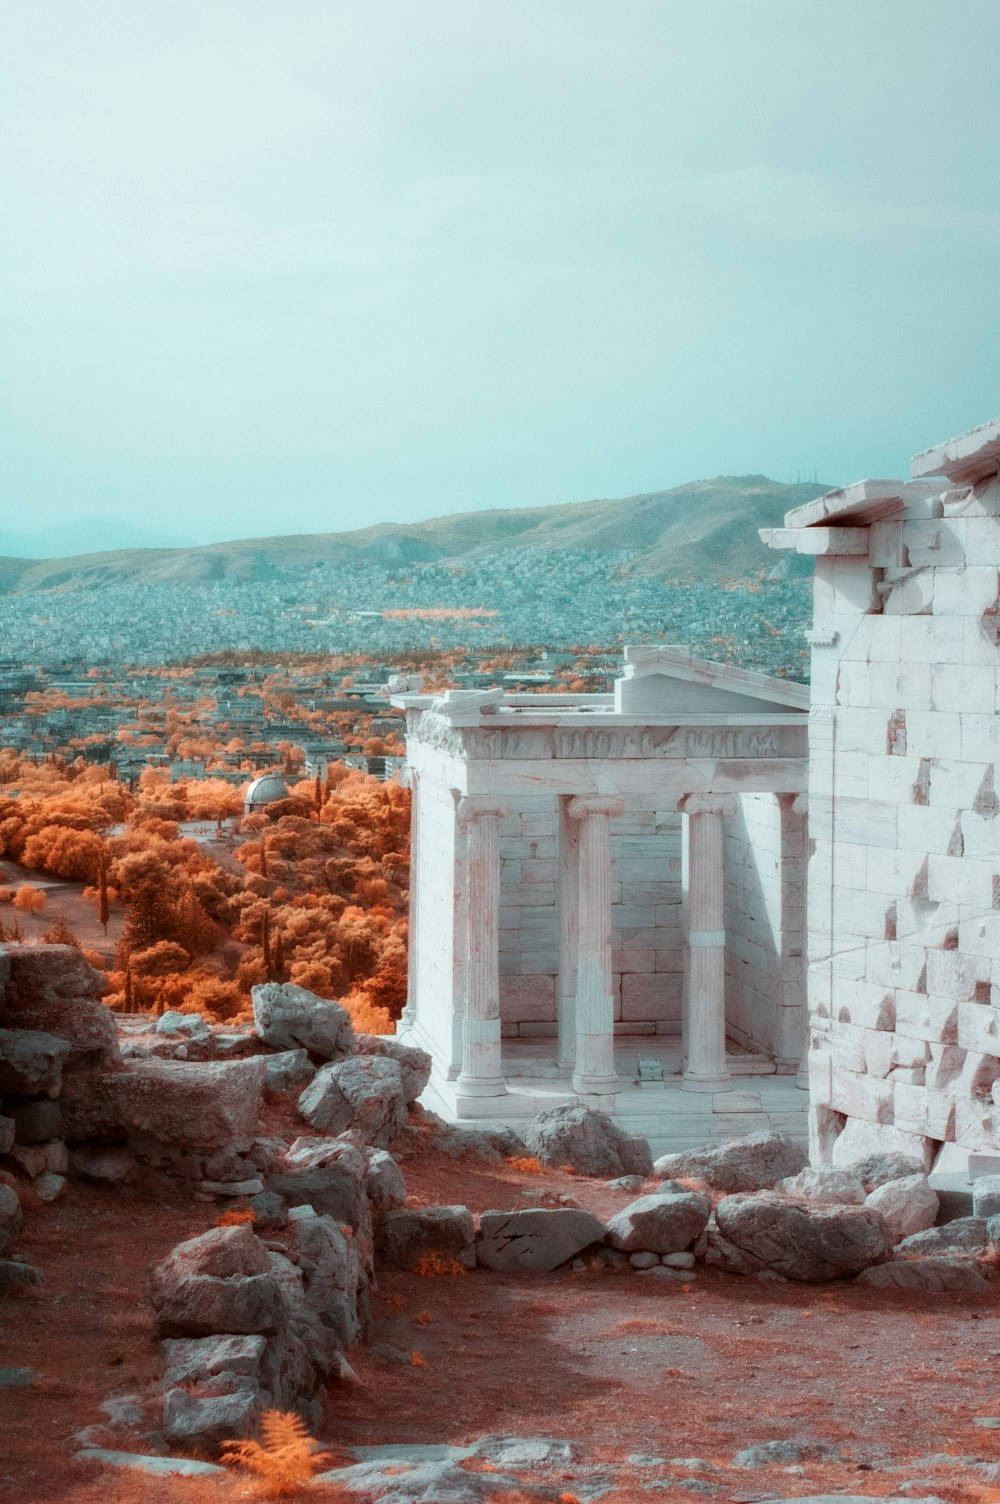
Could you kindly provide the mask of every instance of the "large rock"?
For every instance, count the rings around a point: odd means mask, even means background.
[[[376,1249],[383,1262],[404,1268],[413,1268],[426,1259],[457,1263],[467,1269],[475,1268],[474,1225],[471,1213],[465,1206],[440,1206],[417,1209],[403,1208],[389,1211],[380,1221],[376,1236]]]
[[[223,1335],[202,1338],[168,1339],[160,1343],[164,1383],[171,1386],[189,1383],[199,1383],[226,1373],[257,1377],[268,1340],[260,1334],[239,1336]]]
[[[924,1175],[919,1173],[909,1177],[889,1180],[871,1192],[867,1197],[866,1204],[880,1213],[886,1222],[893,1245],[911,1235],[933,1227],[939,1211],[939,1199]]]
[[[349,1347],[363,1334],[368,1322],[368,1284],[358,1246],[354,1240],[347,1237],[333,1218],[322,1216],[300,1221],[294,1225],[295,1253],[304,1278],[304,1304],[317,1313],[324,1329],[333,1336],[333,1352]]]
[[[354,1033],[349,1014],[338,1003],[322,999],[305,989],[292,984],[267,983],[252,987],[251,994],[255,1027],[260,1038],[274,1049],[285,1051],[301,1048],[324,1060],[335,1060],[350,1056],[354,1047]]]
[[[254,1432],[261,1413],[261,1402],[256,1386],[249,1383],[248,1387],[235,1387],[227,1393],[195,1396],[180,1386],[168,1390],[164,1398],[162,1421],[163,1437],[169,1445],[215,1452],[226,1441],[246,1438]]]
[[[393,1036],[367,1035],[357,1035],[355,1045],[355,1052],[362,1055],[384,1056],[395,1060],[401,1067],[404,1097],[408,1105],[414,1103],[428,1084],[432,1067],[432,1059],[429,1053],[417,1047],[405,1044]]]
[[[724,1198],[716,1208],[716,1220],[721,1237],[762,1265],[795,1281],[815,1283],[852,1276],[888,1257],[891,1245],[888,1229],[879,1213],[867,1206],[813,1205],[789,1200],[775,1191],[766,1191],[735,1194]]]
[[[988,1226],[982,1218],[965,1217],[912,1234],[899,1242],[896,1251],[900,1255],[959,1257],[976,1256],[987,1251],[989,1245]]]
[[[4,1254],[21,1228],[23,1217],[19,1199],[15,1191],[5,1183],[0,1183],[0,1254]]]
[[[866,1193],[862,1181],[851,1171],[839,1170],[828,1167],[807,1167],[796,1175],[779,1181],[775,1188],[788,1196],[817,1203],[836,1204],[864,1204]]]
[[[299,1138],[295,1141],[283,1159],[278,1171],[269,1176],[266,1189],[276,1194],[291,1208],[310,1204],[320,1216],[331,1216],[337,1223],[349,1225],[369,1258],[372,1246],[371,1209],[367,1192],[368,1161],[364,1153],[348,1140]]]
[[[388,1148],[393,1138],[406,1126],[407,1112],[400,1065],[393,1059],[374,1056],[355,1056],[343,1061],[323,1067],[301,1095],[298,1102],[299,1110],[309,1123],[320,1132],[338,1134],[350,1128],[366,1143]]]
[[[728,1194],[772,1188],[780,1181],[805,1169],[808,1164],[808,1151],[804,1145],[787,1136],[762,1131],[721,1145],[664,1156],[657,1160],[654,1167],[656,1174],[664,1178],[683,1178],[703,1181],[714,1189]]]
[[[71,1140],[113,1140],[145,1135],[174,1149],[207,1153],[220,1148],[246,1149],[253,1143],[262,1106],[265,1059],[258,1057],[219,1062],[189,1062],[153,1059],[128,1061],[116,1072],[77,1072],[66,1080],[61,1102]]]
[[[67,1040],[70,1046],[65,1068],[113,1065],[120,1059],[113,1014],[98,1000],[107,986],[104,977],[87,963],[79,949],[68,945],[19,945],[6,948],[9,971],[0,1015],[6,1028],[36,1030]]]
[[[282,1052],[266,1057],[265,1092],[268,1097],[275,1097],[295,1087],[301,1088],[315,1077],[316,1069],[304,1047]]]
[[[175,1246],[151,1271],[149,1282],[151,1298],[156,1307],[194,1275],[202,1275],[225,1279],[233,1277],[265,1274],[269,1271],[268,1252],[247,1223],[234,1226],[216,1227]]]
[[[509,1212],[489,1211],[482,1213],[479,1239],[476,1248],[478,1262],[485,1267],[499,1271],[543,1273],[553,1270],[592,1244],[603,1241],[605,1233],[604,1225],[589,1212],[568,1208],[533,1208]]]
[[[879,1290],[894,1289],[932,1293],[953,1293],[979,1295],[991,1295],[993,1287],[972,1261],[940,1257],[896,1260],[869,1268],[857,1276],[856,1283],[870,1286]]]
[[[973,1182],[973,1216],[986,1220],[1000,1214],[1000,1175],[990,1175],[981,1177]]]
[[[63,1067],[71,1051],[71,1043],[50,1033],[36,1030],[1,1028],[0,1033],[0,1092],[28,1096],[43,1093],[55,1097],[60,1090]]]
[[[648,1142],[644,1138],[627,1135],[606,1115],[577,1103],[545,1110],[529,1125],[523,1137],[529,1153],[549,1167],[569,1166],[579,1174],[607,1179],[628,1174],[649,1175],[653,1168]]]
[[[241,1334],[272,1333],[284,1323],[285,1305],[279,1284],[273,1273],[242,1277],[218,1278],[208,1275],[193,1275],[164,1297],[156,1308],[156,1331],[161,1336],[208,1336],[220,1333]]]
[[[890,1155],[903,1157],[912,1163],[906,1173],[913,1173],[913,1162],[917,1169],[929,1174],[932,1165],[935,1148],[934,1140],[897,1128],[892,1124],[874,1123],[861,1118],[850,1118],[833,1144],[832,1161],[835,1168],[852,1168],[862,1161],[884,1159]]]
[[[0,1155],[8,1153],[14,1144],[15,1126],[13,1119],[6,1116],[0,1115]]]
[[[867,1195],[890,1181],[910,1177],[923,1171],[922,1160],[893,1151],[871,1153],[852,1163],[848,1170],[828,1172],[850,1174],[860,1180]]]
[[[122,1184],[129,1179],[136,1169],[137,1161],[135,1154],[125,1145],[82,1145],[70,1153],[70,1167],[83,1178],[99,1183],[114,1185]]]
[[[706,1227],[711,1211],[709,1198],[696,1193],[673,1194],[642,1196],[614,1216],[608,1226],[608,1242],[613,1247],[629,1253],[643,1251],[666,1254],[684,1251]]]
[[[406,1199],[406,1191],[404,1178],[397,1162],[388,1151],[379,1149],[368,1149],[368,1168],[366,1178],[366,1190],[374,1212],[383,1212],[403,1205]]]

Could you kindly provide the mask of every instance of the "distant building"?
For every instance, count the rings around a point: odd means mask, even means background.
[[[258,812],[270,804],[288,797],[288,788],[279,773],[271,772],[260,775],[252,780],[247,787],[244,794],[244,813],[248,815]]]

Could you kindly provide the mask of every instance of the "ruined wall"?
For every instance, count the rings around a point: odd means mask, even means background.
[[[817,559],[810,738],[810,832],[815,848],[809,865],[808,941],[814,1153],[821,1159],[848,1158],[847,1149],[882,1144],[914,1150],[929,1162],[943,1141],[971,1151],[1000,1150],[1000,826],[997,810],[1000,522],[1000,489],[994,477],[970,491],[948,491],[939,503],[913,503],[904,515],[870,525],[868,556]],[[837,1134],[849,1120],[850,1130],[836,1147]]]

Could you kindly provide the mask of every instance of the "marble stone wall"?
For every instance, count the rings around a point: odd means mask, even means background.
[[[997,818],[1000,751],[1000,485],[995,478],[944,495],[943,514],[875,522],[869,529],[869,556],[817,558],[810,740],[809,990],[812,1040],[810,1079],[815,1157],[835,1160],[859,1143],[907,1148],[930,1160],[941,1143],[952,1142],[971,1152],[1000,1151],[1000,823]]]

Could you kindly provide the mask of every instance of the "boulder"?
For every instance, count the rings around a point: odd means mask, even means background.
[[[866,1200],[866,1205],[878,1211],[883,1217],[889,1230],[891,1241],[895,1244],[912,1234],[923,1231],[933,1226],[939,1211],[939,1200],[924,1174],[920,1173],[911,1176],[887,1181],[870,1193]]]
[[[407,1111],[403,1091],[401,1067],[394,1059],[374,1056],[354,1056],[345,1060],[321,1068],[299,1098],[298,1109],[309,1123],[320,1132],[337,1134],[351,1128],[364,1142],[387,1148],[395,1135],[407,1124]]]
[[[258,1057],[218,1062],[187,1062],[153,1059],[128,1061],[117,1072],[78,1072],[67,1079],[61,1101],[69,1137],[75,1140],[132,1138],[143,1134],[175,1149],[208,1153],[219,1148],[246,1149],[253,1142],[262,1105],[265,1060]]]
[[[49,1204],[61,1198],[66,1192],[68,1188],[68,1181],[63,1175],[51,1172],[45,1172],[35,1179],[32,1189],[38,1200],[44,1204]]]
[[[476,1253],[479,1264],[497,1271],[544,1273],[553,1270],[592,1244],[601,1242],[605,1234],[604,1225],[589,1212],[565,1208],[551,1209],[533,1208],[508,1212],[488,1211],[482,1214]]]
[[[861,1118],[850,1118],[834,1142],[832,1152],[832,1163],[835,1168],[850,1168],[870,1159],[875,1162],[888,1156],[901,1156],[911,1162],[906,1174],[913,1173],[912,1162],[916,1163],[916,1168],[926,1173],[930,1171],[936,1146],[933,1140],[897,1128],[891,1124],[874,1123]]]
[[[778,1182],[775,1188],[788,1196],[818,1203],[835,1204],[863,1204],[866,1194],[864,1185],[854,1172],[826,1167],[807,1167],[794,1176],[788,1177]]]
[[[301,1048],[282,1052],[266,1057],[265,1080],[265,1093],[270,1099],[296,1087],[300,1088],[312,1080],[316,1073],[316,1068],[312,1063],[306,1050]]]
[[[227,1393],[197,1396],[180,1387],[169,1389],[164,1398],[161,1434],[169,1445],[215,1452],[225,1441],[249,1437],[255,1429],[261,1413],[260,1397],[255,1385],[245,1388],[236,1388]]]
[[[695,1192],[662,1195],[652,1194],[640,1197],[614,1216],[609,1224],[607,1240],[611,1246],[628,1253],[648,1251],[660,1254],[672,1254],[686,1249],[706,1227],[712,1208],[708,1198]]]
[[[20,1144],[30,1145],[64,1138],[65,1126],[61,1109],[57,1102],[46,1097],[13,1104],[7,1109],[15,1125],[15,1141]]]
[[[894,1289],[932,1293],[991,1294],[993,1287],[972,1261],[940,1257],[915,1259],[899,1259],[863,1270],[854,1283],[870,1286],[879,1290]]]
[[[762,1131],[721,1145],[664,1156],[656,1161],[654,1171],[661,1177],[696,1179],[725,1194],[774,1188],[779,1181],[798,1174],[808,1166],[808,1151],[804,1145],[788,1136]]]
[[[303,988],[287,983],[272,983],[253,986],[251,993],[255,1027],[260,1038],[274,1049],[286,1051],[302,1048],[323,1060],[338,1060],[350,1055],[354,1047],[354,1032],[349,1013],[337,1003],[322,999]]]
[[[716,1208],[715,1216],[721,1237],[759,1264],[760,1268],[773,1270],[792,1280],[813,1283],[852,1276],[888,1257],[891,1245],[888,1229],[880,1214],[868,1206],[808,1204],[789,1200],[773,1190],[738,1194],[725,1197]]]
[[[872,1153],[850,1165],[847,1171],[836,1173],[848,1173],[860,1180],[867,1194],[893,1180],[904,1179],[923,1172],[921,1160],[896,1152],[887,1151]]]
[[[368,1149],[368,1167],[366,1177],[366,1189],[370,1203],[375,1211],[383,1212],[403,1205],[406,1199],[406,1190],[403,1175],[396,1161],[388,1151],[379,1149]]]
[[[103,976],[89,965],[75,945],[16,945],[6,949],[10,970],[4,993],[2,1016],[5,1028],[41,1031],[70,1042],[65,1068],[111,1066],[120,1060],[113,1014],[99,1000],[107,985]]]
[[[0,1114],[0,1155],[8,1153],[13,1145],[15,1132],[15,1125],[13,1119]]]
[[[62,1140],[53,1140],[46,1143],[26,1145],[15,1144],[10,1152],[10,1157],[32,1178],[51,1172],[62,1175],[69,1169],[69,1157],[66,1145]]]
[[[368,1322],[368,1285],[357,1245],[347,1237],[333,1218],[321,1216],[294,1223],[294,1242],[298,1265],[304,1277],[304,1304],[318,1315],[323,1327],[333,1338],[333,1352],[349,1347],[363,1334]]]
[[[475,1231],[472,1215],[465,1206],[440,1206],[416,1209],[400,1208],[387,1212],[378,1225],[376,1236],[376,1251],[385,1263],[404,1268],[413,1268],[425,1259],[438,1259],[448,1262],[455,1262],[467,1269],[475,1268],[476,1256],[474,1243]]]
[[[216,1227],[175,1246],[151,1271],[149,1282],[153,1304],[157,1305],[195,1274],[223,1278],[264,1274],[269,1270],[267,1251],[247,1223],[234,1226]]]
[[[5,1253],[22,1226],[23,1216],[19,1199],[15,1191],[5,1184],[0,1183],[0,1254]]]
[[[206,1035],[209,1031],[207,1025],[201,1015],[196,1013],[186,1013],[176,1010],[167,1010],[156,1020],[155,1031],[161,1035],[184,1036]]]
[[[428,1084],[432,1067],[432,1059],[429,1053],[415,1046],[404,1044],[394,1036],[358,1035],[355,1042],[355,1053],[363,1055],[382,1056],[393,1059],[399,1064],[402,1074],[404,1097],[408,1105],[414,1103]]]
[[[136,1169],[137,1161],[135,1154],[126,1145],[81,1145],[70,1153],[70,1167],[83,1178],[99,1183],[114,1185],[122,1184],[129,1179]]]
[[[257,1377],[267,1341],[261,1334],[237,1336],[221,1335],[202,1338],[168,1339],[161,1342],[161,1355],[164,1384],[172,1386],[188,1383],[198,1383],[225,1373]]]
[[[63,1067],[70,1054],[71,1046],[68,1041],[41,1030],[2,1028],[0,1032],[0,1092],[29,1096],[43,1092],[55,1098],[60,1089]]]
[[[973,1199],[973,1213],[975,1217],[986,1220],[1000,1213],[1000,1175],[990,1175],[981,1177],[974,1181],[972,1189]]]
[[[965,1217],[912,1234],[899,1242],[896,1249],[898,1255],[959,1257],[980,1255],[987,1251],[989,1244],[987,1223],[979,1218]]]
[[[282,1162],[279,1171],[268,1177],[266,1190],[280,1196],[287,1207],[313,1206],[318,1214],[331,1216],[336,1221],[351,1227],[361,1245],[370,1253],[372,1240],[371,1209],[367,1193],[368,1162],[363,1152],[355,1145],[344,1139],[303,1139],[295,1140]]]
[[[220,1333],[239,1334],[269,1333],[277,1330],[285,1320],[285,1305],[277,1278],[272,1273],[220,1278],[205,1274],[193,1274],[167,1293],[156,1304],[156,1331],[161,1337],[208,1336]]]
[[[652,1159],[647,1139],[627,1135],[605,1114],[579,1104],[570,1104],[545,1110],[529,1124],[524,1134],[524,1141],[529,1153],[549,1167],[571,1166],[577,1173],[606,1179],[629,1174],[648,1176],[652,1171]]]

